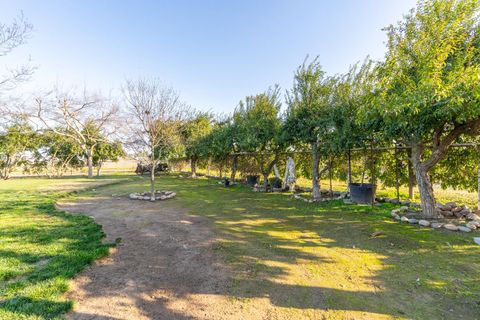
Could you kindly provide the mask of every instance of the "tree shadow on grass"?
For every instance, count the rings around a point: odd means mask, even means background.
[[[155,251],[137,252],[130,259],[148,259],[152,270],[136,270],[142,273],[142,279],[135,273],[119,273],[123,260],[112,256],[113,263],[102,266],[102,274],[119,274],[115,281],[141,289],[136,293],[124,293],[148,319],[197,319],[202,317],[171,308],[172,299],[190,303],[189,309],[199,309],[206,306],[196,304],[195,296],[221,297],[241,301],[245,299],[267,299],[274,307],[291,308],[301,312],[309,310],[318,315],[329,317],[332,311],[344,312],[345,317],[368,319],[376,315],[397,318],[430,319],[475,319],[480,311],[480,295],[478,257],[479,249],[468,245],[465,236],[445,233],[392,222],[380,208],[346,206],[337,202],[323,205],[303,203],[280,195],[267,195],[253,193],[242,187],[226,188],[215,185],[205,187],[202,181],[165,178],[159,182],[162,187],[178,191],[178,197],[164,206],[187,208],[192,214],[209,217],[217,227],[217,234],[201,239],[179,226],[177,239],[164,240],[158,245],[169,248],[164,259],[154,259]],[[108,290],[108,280],[104,290],[98,290],[98,278],[88,272],[91,282],[85,282],[81,288],[90,299],[117,297],[119,292]],[[201,256],[212,251],[225,258],[230,271],[223,274],[210,266],[213,260],[202,260]],[[73,319],[116,319],[82,311],[71,315]],[[140,242],[159,240],[151,231],[134,238]],[[230,318],[244,314],[232,304]],[[166,298],[145,284],[153,283],[166,294]],[[385,235],[371,239],[370,234],[378,230],[384,231]],[[182,247],[187,243],[188,249]]]
[[[377,267],[359,280],[370,284],[369,291],[355,290],[350,291],[335,287],[283,285],[277,284],[288,272],[266,271],[267,278],[258,283],[258,273],[243,279],[245,289],[237,291],[237,295],[250,298],[268,296],[273,304],[280,306],[292,305],[296,308],[324,308],[343,310],[354,310],[386,314],[396,317],[423,318],[475,319],[480,312],[480,285],[475,279],[480,279],[480,269],[475,257],[480,253],[479,248],[473,245],[469,236],[396,223],[388,215],[389,205],[378,207],[344,205],[340,200],[322,204],[313,204],[296,201],[283,195],[253,193],[242,187],[229,189],[213,186],[209,189],[196,187],[194,183],[179,186],[185,196],[194,194],[193,201],[183,200],[194,214],[206,215],[213,219],[221,231],[222,237],[231,240],[230,247],[244,247],[239,265],[244,261],[276,260],[313,264],[320,270],[327,264],[339,263],[330,259],[319,260],[312,252],[322,253],[322,247],[345,253],[357,250],[358,268],[365,268],[370,263]],[[292,299],[297,291],[310,292],[311,296],[321,295],[329,297],[335,297],[334,301],[322,306],[308,303],[308,299]],[[202,198],[215,199],[207,208],[198,209],[192,204]],[[361,258],[369,255],[378,257],[376,261],[362,263]],[[369,237],[375,231],[382,231],[386,234],[378,238]],[[307,234],[305,238],[287,239],[297,234]],[[282,292],[290,292],[287,299],[282,298]],[[227,258],[232,250],[226,249]],[[233,252],[233,256],[239,256],[239,252]],[[270,288],[265,293],[261,288]],[[305,247],[309,254],[305,255]]]

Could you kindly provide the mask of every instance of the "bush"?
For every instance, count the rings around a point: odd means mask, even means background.
[[[282,188],[283,183],[282,179],[281,179],[277,177],[273,177],[269,179],[270,186],[273,188]]]

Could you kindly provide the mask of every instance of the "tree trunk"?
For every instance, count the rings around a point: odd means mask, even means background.
[[[350,184],[352,183],[351,168],[351,151],[349,148],[347,155],[347,191],[350,192]]]
[[[412,165],[411,158],[411,149],[407,149],[408,163],[407,167],[408,169],[408,181],[409,195],[409,199],[414,199],[414,192],[415,178]]]
[[[278,168],[275,163],[273,167],[275,177],[279,179],[281,179],[278,169]]]
[[[480,210],[480,162],[479,160],[478,167],[478,200],[477,209]]]
[[[267,173],[263,173],[264,182],[263,186],[264,188],[264,192],[268,192],[268,178],[269,174]]]
[[[197,158],[193,157],[191,159],[191,176],[192,178],[196,178],[196,159]]]
[[[156,200],[155,193],[155,171],[156,167],[155,152],[155,148],[153,145],[151,148],[151,163],[150,182],[150,201],[152,201],[152,202]]]
[[[153,161],[150,176],[150,199],[151,201],[155,201],[156,200],[155,197],[155,164]]]
[[[420,195],[422,211],[423,211],[422,215],[426,218],[434,218],[438,217],[435,205],[435,201],[432,184],[429,176],[428,171],[423,164],[421,160],[421,151],[419,146],[412,146],[412,152],[411,159],[417,182]]]
[[[89,148],[88,150],[87,148],[87,158],[88,174],[88,178],[93,178],[93,148]]]
[[[231,173],[231,177],[230,179],[232,183],[235,182],[236,176],[237,167],[238,163],[238,156],[236,155],[234,155],[232,161]]]
[[[364,154],[362,159],[362,163],[363,167],[361,177],[361,184],[363,185],[364,183],[366,171],[367,166],[366,155]]]
[[[396,195],[397,201],[400,201],[400,192],[399,173],[399,167],[398,152],[398,148],[396,143],[395,146],[394,152],[395,164],[395,181]]]
[[[319,170],[320,154],[318,148],[317,150],[317,145],[316,143],[312,145],[313,160],[312,175],[312,198],[314,199],[318,199],[321,197],[319,179]]]
[[[101,176],[100,175],[100,173],[102,165],[102,161],[99,161],[97,167],[97,177]]]
[[[332,173],[333,166],[333,162],[331,159],[329,167],[329,187],[330,197],[333,198],[333,192],[332,181],[332,177],[333,171]]]

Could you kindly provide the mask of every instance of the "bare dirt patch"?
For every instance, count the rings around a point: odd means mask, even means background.
[[[73,281],[67,298],[74,300],[74,310],[67,316],[72,319],[239,319],[247,317],[238,304],[233,303],[232,299],[222,293],[228,291],[229,282],[228,271],[214,254],[212,247],[215,242],[215,237],[208,220],[202,217],[190,216],[180,210],[163,207],[161,201],[156,203],[133,201],[128,199],[90,198],[67,203],[59,203],[58,208],[74,213],[83,213],[93,217],[102,226],[107,235],[107,241],[121,240],[109,257],[100,260],[83,272]],[[245,316],[238,316],[241,312]]]

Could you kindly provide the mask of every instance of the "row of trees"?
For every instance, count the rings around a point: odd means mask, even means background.
[[[318,60],[306,61],[296,70],[293,88],[286,93],[286,111],[281,114],[281,98],[278,87],[274,87],[261,94],[250,96],[241,102],[231,117],[214,123],[208,134],[199,136],[189,147],[192,164],[202,158],[217,162],[225,162],[228,157],[233,155],[231,173],[235,176],[237,157],[241,153],[253,155],[259,171],[263,175],[265,183],[281,153],[288,151],[311,151],[313,198],[320,196],[319,180],[323,172],[328,170],[333,158],[349,154],[350,149],[402,148],[407,150],[409,163],[413,169],[420,194],[423,213],[427,218],[437,216],[433,191],[432,176],[445,185],[465,185],[463,176],[472,176],[459,170],[462,166],[473,167],[479,164],[478,150],[452,151],[451,146],[456,143],[477,143],[480,126],[480,47],[479,3],[475,0],[424,0],[396,25],[386,28],[388,38],[386,55],[382,61],[367,60],[352,67],[347,74],[328,76],[323,70]],[[371,170],[371,181],[375,183],[375,170]]]
[[[69,161],[86,163],[92,176],[95,159],[102,149],[102,144],[115,145],[113,137],[120,136],[128,152],[154,167],[162,160],[183,157],[189,158],[193,176],[199,163],[215,164],[223,171],[229,164],[232,180],[241,164],[243,173],[262,173],[265,189],[273,169],[284,161],[283,153],[294,152],[304,155],[311,167],[307,170],[302,165],[296,167],[312,178],[312,197],[320,197],[320,177],[342,159],[351,159],[351,150],[365,150],[364,165],[369,168],[370,181],[375,184],[379,174],[383,182],[390,180],[388,174],[374,170],[381,163],[389,163],[388,154],[373,152],[381,148],[406,150],[409,168],[414,173],[420,194],[423,211],[426,217],[436,217],[432,180],[451,186],[470,185],[470,174],[461,172],[460,165],[472,168],[478,164],[478,149],[451,149],[454,143],[477,143],[480,126],[480,62],[479,3],[475,0],[423,0],[400,22],[386,28],[388,39],[385,58],[381,61],[366,60],[355,65],[345,74],[327,75],[317,59],[307,60],[295,71],[293,87],[283,95],[277,85],[264,92],[246,97],[229,117],[215,117],[208,113],[194,111],[181,102],[175,91],[150,80],[127,81],[123,87],[123,102],[115,103],[96,94],[68,95],[57,90],[22,107],[19,112],[7,112],[16,118],[2,132],[3,138],[12,136],[11,132],[34,133],[55,137],[51,143],[61,147],[29,146],[35,139],[26,139],[30,143],[21,143],[20,155],[40,153],[47,162],[63,152],[69,141],[72,145],[68,153],[77,155]],[[0,160],[8,166],[23,161],[21,156],[8,154],[9,141],[0,148]],[[155,177],[152,169],[151,190],[153,199]],[[347,165],[347,179],[351,182],[351,167]],[[254,165],[245,160],[247,155],[254,160]],[[29,130],[16,128],[29,125]],[[21,39],[13,44],[22,44]]]
[[[89,177],[93,177],[93,166],[97,169],[96,175],[99,176],[103,163],[108,160],[116,161],[125,155],[122,143],[118,141],[110,141],[104,138],[97,129],[91,126],[82,131],[82,136],[86,136],[93,131],[97,132],[85,144],[79,143],[67,129],[58,127],[54,130],[48,129],[35,130],[26,120],[18,119],[6,126],[0,134],[0,179],[8,179],[12,172],[21,168],[25,174],[45,175],[49,177],[60,176],[72,169],[80,169],[86,166],[89,170]]]

